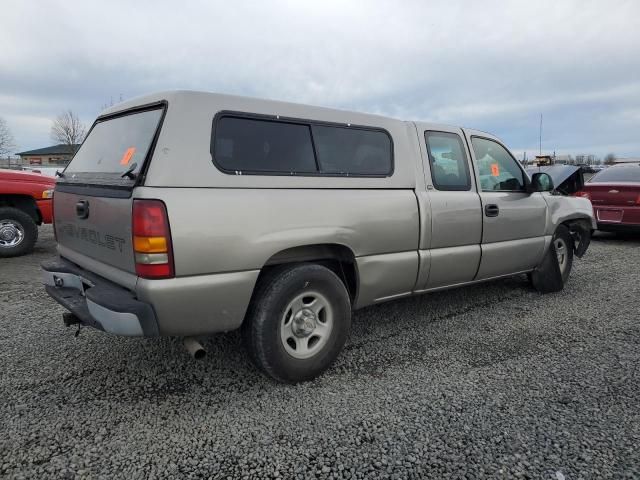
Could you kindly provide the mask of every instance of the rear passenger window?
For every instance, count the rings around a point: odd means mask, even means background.
[[[446,191],[465,191],[470,190],[471,184],[468,161],[464,149],[462,141],[459,135],[451,133],[430,131],[425,131],[425,138],[430,165],[432,180],[436,189]]]
[[[312,128],[321,173],[365,175],[386,175],[391,173],[392,167],[391,141],[388,135],[382,131],[315,125]]]
[[[388,176],[393,172],[392,139],[385,130],[362,127],[351,127],[323,124],[304,120],[245,117],[231,113],[219,116],[215,121],[212,143],[212,154],[216,165],[226,173],[245,174],[267,174],[292,175],[296,174],[342,176]]]
[[[217,121],[215,133],[214,158],[222,170],[238,172],[246,171],[250,172],[297,173],[313,173],[317,172],[309,125],[243,118],[229,117],[222,117]]]

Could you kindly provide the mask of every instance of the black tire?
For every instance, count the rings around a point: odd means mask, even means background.
[[[13,257],[30,253],[33,249],[38,237],[38,229],[36,224],[32,217],[27,213],[19,209],[11,207],[0,207],[0,258]],[[17,242],[16,230],[23,237]]]
[[[549,293],[558,292],[562,290],[567,282],[572,268],[574,252],[574,243],[568,228],[563,225],[559,225],[554,233],[551,244],[542,262],[530,275],[530,280],[534,288],[542,293]],[[562,262],[559,258],[557,244],[564,245],[564,259]]]
[[[339,277],[326,267],[315,264],[298,264],[300,265],[277,267],[260,279],[243,325],[243,339],[252,361],[262,372],[278,381],[286,383],[296,383],[314,379],[330,367],[341,351],[348,336],[351,322],[351,306],[348,292]],[[324,311],[320,310],[307,324],[301,314],[307,314],[310,309],[304,302],[315,298],[309,305],[327,305]],[[283,337],[301,323],[312,332],[298,331],[297,339],[290,333],[291,337],[285,341]],[[316,330],[310,326],[331,326],[327,334],[316,339]],[[303,308],[297,310],[289,304],[297,299]],[[313,354],[307,358],[295,358],[294,355]],[[298,351],[294,351],[298,342],[305,343]]]

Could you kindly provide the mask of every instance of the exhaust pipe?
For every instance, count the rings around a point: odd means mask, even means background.
[[[185,337],[183,340],[183,344],[186,349],[189,353],[194,359],[199,360],[206,356],[206,352],[204,348],[200,343],[200,342],[193,337]]]

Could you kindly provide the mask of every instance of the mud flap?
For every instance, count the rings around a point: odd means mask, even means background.
[[[551,242],[551,244],[541,263],[531,274],[531,283],[536,290],[542,293],[550,293],[562,291],[564,285],[560,268],[558,264],[556,251],[554,242]]]
[[[568,224],[574,245],[574,250],[575,256],[582,258],[586,252],[590,244],[592,230],[590,224],[582,219]]]

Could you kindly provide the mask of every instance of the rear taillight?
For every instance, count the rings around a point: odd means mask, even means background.
[[[591,196],[589,192],[585,191],[579,191],[575,193],[575,196],[578,197],[587,198],[585,199],[591,200]]]
[[[134,200],[132,217],[133,243],[135,258],[136,272],[140,277],[152,279],[170,278],[175,276],[170,230],[166,208],[163,202],[159,200]]]
[[[638,195],[635,202],[636,205],[640,206],[640,194],[638,194]]]

